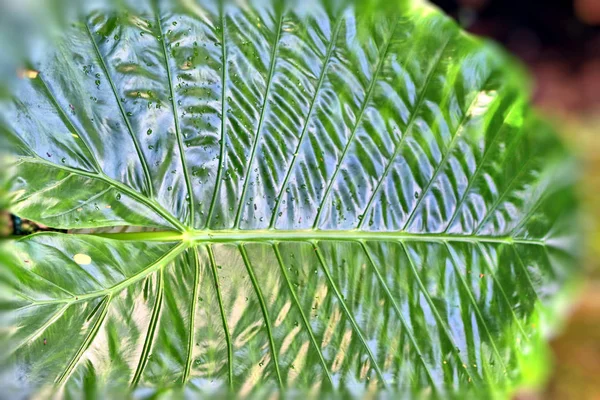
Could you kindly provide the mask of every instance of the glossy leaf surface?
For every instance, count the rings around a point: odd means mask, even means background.
[[[34,73],[19,82],[14,97],[2,103],[1,123],[11,154],[12,210],[19,215],[57,228],[76,229],[121,226],[153,228],[153,232],[95,235],[53,233],[30,236],[3,246],[3,385],[11,390],[77,396],[129,388],[139,393],[267,395],[277,390],[316,395],[327,393],[356,396],[383,391],[421,396],[505,395],[522,382],[530,383],[539,363],[544,331],[555,312],[552,304],[573,272],[574,201],[571,162],[549,129],[530,112],[522,74],[494,48],[462,33],[450,20],[423,4],[394,15],[363,15],[350,6],[335,8],[311,2],[300,9],[267,3],[243,4],[183,2],[136,4],[135,9],[99,10],[64,30],[61,40],[30,62]]]

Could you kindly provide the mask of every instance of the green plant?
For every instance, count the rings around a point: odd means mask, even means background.
[[[428,5],[413,4],[394,14],[356,12],[354,7],[311,4],[293,10],[282,3],[247,6],[183,2],[94,11],[64,30],[58,40],[28,65],[10,98],[3,101],[1,123],[6,144],[13,213],[71,233],[42,233],[5,243],[2,249],[2,386],[8,389],[78,397],[131,388],[146,393],[267,395],[278,389],[315,395],[329,392],[358,397],[381,390],[413,396],[506,396],[518,386],[538,384],[544,368],[543,336],[556,318],[556,303],[574,273],[573,164],[548,127],[529,110],[526,78],[496,47],[462,33],[453,22]],[[126,233],[98,233],[100,228],[126,226]],[[78,229],[92,229],[92,234],[76,233]]]

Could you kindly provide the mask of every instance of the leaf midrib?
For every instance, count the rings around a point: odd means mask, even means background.
[[[327,230],[309,229],[287,230],[270,229],[252,230],[215,230],[205,229],[203,230],[189,230],[185,232],[167,231],[139,232],[111,233],[98,233],[94,235],[117,240],[172,241],[184,241],[190,243],[260,242],[295,241],[317,241],[321,240],[344,241],[389,241],[462,242],[477,244],[479,243],[520,244],[546,246],[548,242],[544,239],[521,238],[509,236],[462,235],[441,233],[415,233],[404,231],[380,231],[350,230]]]
[[[280,231],[275,230],[251,231],[213,231],[205,230],[186,232],[182,234],[177,232],[145,232],[92,234],[92,235],[117,240],[138,240],[168,242],[179,241],[153,263],[132,276],[111,287],[71,297],[49,300],[30,300],[36,305],[63,303],[76,303],[101,296],[112,295],[129,286],[133,283],[143,279],[152,272],[159,270],[180,255],[185,250],[202,244],[217,243],[245,243],[252,242],[275,243],[288,241],[315,243],[322,241],[348,241],[362,243],[370,241],[383,241],[403,243],[416,241],[437,243],[460,242],[468,242],[478,245],[482,243],[490,243],[510,245],[521,244],[547,246],[543,240],[527,239],[520,239],[508,237],[475,237],[435,234],[413,234],[402,232],[329,231],[298,230]],[[58,234],[54,232],[42,232],[31,235],[25,236],[21,240],[34,236]]]

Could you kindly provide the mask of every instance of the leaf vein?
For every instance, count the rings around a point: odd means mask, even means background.
[[[425,188],[419,197],[402,229],[405,230],[411,225],[419,207],[433,185],[448,160],[454,149],[454,146],[457,144],[461,129],[467,121],[470,114],[471,109],[476,103],[479,93],[477,93],[473,98],[453,133],[452,138],[440,162],[436,167],[432,176],[429,180]],[[486,78],[482,86],[483,89],[492,76],[491,72]]]
[[[57,311],[39,328],[30,335],[14,346],[10,350],[11,354],[15,353],[25,345],[30,342],[42,335],[44,331],[61,317],[71,305],[70,303],[66,303]]]
[[[313,228],[317,228],[324,208],[325,203],[334,184],[338,173],[344,161],[353,140],[357,132],[374,90],[377,81],[388,52],[394,34],[397,27],[398,21],[396,20],[389,37],[382,47],[381,54],[379,58],[377,66],[365,95],[365,96],[349,138],[344,148],[331,178],[318,208],[317,214],[314,221]]]
[[[71,297],[67,298],[44,300],[35,300],[33,304],[37,306],[42,305],[60,303],[73,303],[85,301],[94,298],[102,296],[113,296],[120,291],[130,286],[134,283],[144,278],[150,274],[161,268],[166,264],[170,262],[186,248],[188,244],[181,242],[173,247],[152,264],[137,273],[117,284],[109,288],[88,293],[79,295],[68,293]]]
[[[108,296],[101,301],[105,303],[102,307],[101,313],[89,331],[81,345],[67,366],[59,376],[56,381],[56,385],[62,385],[71,374],[85,352],[89,347],[91,343],[97,334],[108,313],[108,308],[112,297]]]
[[[227,349],[228,365],[228,379],[229,389],[233,391],[233,353],[232,342],[222,297],[216,263],[214,253],[211,245],[207,245],[206,247],[209,257],[218,303],[223,326]]]
[[[433,313],[438,326],[447,338],[452,345],[453,349],[456,349],[453,352],[457,360],[464,365],[468,365],[462,359],[457,350],[456,351],[457,347],[454,339],[446,324],[443,320],[436,307],[432,299],[424,285],[417,271],[414,261],[404,243],[400,241],[400,246],[402,247],[405,254],[409,262],[410,267],[414,277],[417,282],[419,289],[425,298]]]
[[[453,267],[456,273],[464,287],[467,293],[469,300],[473,307],[489,339],[494,353],[502,365],[504,371],[506,369],[506,365],[499,352],[498,347],[490,330],[484,318],[480,308],[476,301],[473,293],[467,282],[464,277],[462,272],[458,268],[459,262],[456,255],[454,251],[452,251],[449,245],[445,243],[446,250],[450,255],[452,262]]]
[[[212,215],[216,204],[216,200],[219,194],[221,185],[223,165],[225,157],[226,131],[226,118],[227,100],[226,93],[227,61],[227,55],[225,35],[226,25],[225,5],[221,1],[220,19],[221,17],[221,43],[222,53],[221,98],[221,124],[220,153],[214,190],[206,220],[205,229],[209,226]]]
[[[507,305],[510,310],[512,316],[518,328],[524,336],[525,339],[529,341],[528,336],[523,327],[520,320],[517,316],[514,311],[513,306],[509,300],[507,295],[500,283],[495,275],[489,255],[485,250],[482,245],[478,243],[477,245],[485,260],[485,264],[496,286],[500,292]]]
[[[85,27],[97,57],[110,85],[122,117],[133,142],[137,155],[142,166],[150,199],[154,197],[154,191],[151,177],[147,161],[141,150],[140,145],[134,133],[129,120],[126,114],[122,104],[115,85],[105,61],[87,23],[84,23]]]
[[[377,278],[385,292],[399,318],[402,325],[406,330],[408,336],[417,353],[418,357],[422,364],[429,378],[431,384],[438,390],[439,390],[430,368],[430,367],[423,357],[422,352],[415,338],[414,333],[410,329],[396,301],[393,296],[389,287],[383,278],[379,269],[373,259],[364,241],[360,241],[360,245],[375,273]]]
[[[189,226],[194,227],[195,212],[194,207],[195,202],[192,188],[191,179],[189,173],[183,144],[177,107],[176,108],[175,94],[173,88],[172,76],[171,71],[166,44],[167,37],[163,33],[162,23],[159,10],[155,10],[160,37],[161,46],[163,52],[168,83],[171,105],[173,113],[174,123],[179,153],[188,194],[189,213],[188,218]]]
[[[111,190],[113,190],[113,187],[109,187],[99,192],[82,203],[78,204],[78,205],[67,210],[59,213],[44,216],[47,218],[53,218],[62,216],[77,210],[78,209],[90,203],[98,198],[102,196]]]
[[[312,242],[317,257],[328,281],[338,300],[340,305],[348,319],[361,344],[364,348],[373,364],[373,367],[376,373],[381,380],[384,387],[388,386],[383,376],[383,373],[366,341],[366,340],[355,319],[347,306],[345,301],[333,279],[326,265],[326,263],[320,250],[317,242]]]
[[[50,99],[57,110],[61,115],[63,120],[72,133],[76,133],[78,137],[82,142],[91,157],[97,172],[101,172],[102,170],[98,161],[84,138],[76,128],[71,120],[59,104],[54,94],[46,83],[43,78],[43,74],[40,74],[38,77],[41,84],[45,91],[47,92]]]
[[[141,378],[143,372],[148,362],[153,340],[158,323],[164,295],[164,279],[163,268],[158,270],[157,283],[157,290],[156,297],[150,321],[148,327],[141,355],[133,378],[131,382],[131,387],[137,386]]]
[[[450,228],[455,220],[459,214],[460,209],[465,201],[474,183],[482,170],[486,160],[490,153],[493,146],[501,135],[500,133],[505,125],[505,123],[508,118],[512,113],[517,105],[518,104],[513,104],[511,111],[506,115],[502,123],[497,130],[497,132],[492,141],[487,148],[481,160],[474,173],[471,177],[467,186],[462,196],[456,206],[452,216],[447,225],[444,231],[445,233]]]
[[[401,138],[389,160],[388,164],[371,195],[363,213],[362,212],[363,217],[357,226],[357,229],[361,229],[362,226],[367,219],[367,214],[371,207],[376,195],[392,167],[396,158],[400,152],[406,138],[411,131],[419,111],[424,102],[428,87],[433,78],[433,74],[441,61],[443,55],[451,38],[448,38],[436,56],[433,65],[427,73],[427,77],[422,89],[420,90],[419,97]]]
[[[106,174],[93,173],[64,165],[59,165],[43,159],[36,155],[31,156],[21,156],[19,164],[24,163],[40,164],[67,171],[79,176],[83,176],[92,179],[99,180],[130,196],[154,211],[159,216],[163,218],[168,222],[172,224],[172,226],[180,231],[184,231],[185,227],[167,211],[160,205],[153,200],[121,183],[105,175]]]
[[[513,186],[518,180],[522,173],[526,171],[527,167],[534,157],[529,157],[527,161],[523,163],[519,170],[515,173],[509,184],[503,192],[492,205],[489,209],[484,216],[481,221],[474,230],[474,233],[476,236],[485,225],[499,207],[502,201],[510,192]],[[522,133],[519,140],[526,135]],[[523,128],[520,132],[524,132]]]
[[[195,324],[196,310],[198,302],[198,294],[200,282],[200,275],[199,270],[200,268],[198,256],[196,248],[192,248],[191,250],[194,266],[194,283],[192,297],[192,303],[190,309],[189,320],[190,328],[189,333],[188,348],[185,367],[182,379],[182,383],[186,383],[190,375],[192,364],[194,340],[195,336]]]
[[[252,267],[245,248],[243,244],[240,244],[239,247],[242,257],[256,294],[259,301],[269,341],[270,350],[273,358],[273,362],[278,382],[280,389],[284,387],[279,366],[278,354],[276,348],[273,335],[271,323],[267,306],[263,295]]]
[[[247,166],[246,176],[240,197],[239,203],[234,223],[234,227],[239,227],[246,191],[247,190],[250,178],[252,165],[255,157],[266,112],[267,105],[275,68],[278,48],[281,35],[282,27],[284,17],[283,12],[279,19],[275,41],[272,51],[264,98],[260,114],[255,137],[253,143],[250,157]]]
[[[309,124],[320,90],[325,79],[327,69],[329,65],[341,26],[342,26],[344,19],[340,18],[339,22],[337,23],[329,43],[325,59],[311,103],[295,150],[289,167],[280,190],[276,198],[277,200],[273,210],[269,226],[271,228],[273,227],[278,217],[277,214],[280,207],[283,195],[298,157],[298,155],[307,133]]]
[[[55,189],[60,186],[68,180],[74,175],[73,173],[69,173],[67,176],[55,182],[55,183],[40,190],[32,192],[26,196],[22,197],[17,200],[18,203],[21,203],[31,198],[52,190]]]
[[[299,312],[310,339],[311,343],[316,351],[322,366],[324,372],[328,380],[333,387],[334,383],[323,354],[319,347],[309,322],[304,311],[301,306],[297,295],[293,289],[291,282],[288,275],[277,243],[272,244],[281,271],[294,302]]]
[[[542,302],[533,284],[530,273],[522,259],[517,248],[517,246],[513,246],[513,250],[519,263],[523,269],[524,273],[529,285],[530,286],[538,304],[542,304]]]

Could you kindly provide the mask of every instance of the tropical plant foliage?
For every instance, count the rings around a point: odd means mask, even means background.
[[[34,394],[90,395],[129,388],[140,393],[266,395],[280,389],[296,393],[363,396],[376,390],[415,396],[508,395],[517,385],[534,382],[543,366],[543,338],[555,315],[554,304],[573,274],[573,164],[552,133],[529,109],[526,78],[499,50],[461,32],[453,22],[428,5],[416,4],[393,13],[357,12],[357,7],[310,1],[297,8],[278,2],[226,3],[184,0],[99,8],[63,29],[59,39],[37,53],[26,66],[13,92],[1,105],[1,122],[8,158],[12,211],[19,216],[71,232],[35,234],[2,246],[2,388]],[[99,234],[100,229],[121,226],[128,232]]]

